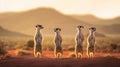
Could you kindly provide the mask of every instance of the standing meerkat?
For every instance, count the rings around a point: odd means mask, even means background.
[[[34,39],[34,55],[37,59],[38,58],[42,57],[42,35],[40,31],[40,30],[44,28],[43,26],[38,24],[37,26],[36,24],[36,31]]]
[[[81,25],[77,26],[77,33],[75,39],[76,44],[75,47],[75,52],[76,58],[81,58],[83,53],[83,46],[84,36],[82,32],[82,28],[83,30],[84,26],[79,26]]]
[[[54,41],[55,46],[54,53],[56,58],[58,58],[62,57],[63,51],[62,53],[62,48],[61,44],[62,42],[62,38],[60,34],[61,29],[59,28],[55,28],[54,31],[55,32]]]
[[[94,52],[95,42],[95,34],[96,28],[95,27],[91,27],[90,29],[89,27],[89,34],[87,40],[87,53],[88,57],[92,58],[94,56]]]

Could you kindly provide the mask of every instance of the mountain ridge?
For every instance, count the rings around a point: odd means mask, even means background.
[[[36,24],[40,24],[44,26],[45,27],[42,31],[43,33],[48,35],[48,33],[53,35],[54,33],[53,29],[56,27],[60,27],[62,30],[62,34],[67,35],[75,35],[76,33],[76,26],[79,25],[83,25],[85,27],[83,31],[86,34],[88,32],[88,28],[91,27],[96,27],[98,32],[103,33],[105,34],[108,30],[111,35],[112,32],[114,34],[112,30],[110,30],[110,32],[108,28],[104,29],[106,27],[111,27],[112,23],[113,24],[119,24],[119,17],[113,20],[114,19],[112,19],[108,21],[107,19],[107,21],[96,17],[96,16],[86,15],[82,17],[85,20],[75,19],[77,18],[70,16],[72,15],[67,15],[62,13],[55,9],[51,8],[37,8],[39,9],[34,9],[27,11],[15,13],[8,13],[0,14],[0,23],[2,27],[3,25],[6,29],[10,29],[9,30],[18,32],[18,31],[22,33],[32,35],[32,37],[35,33],[35,26]],[[98,20],[94,22],[89,21],[92,19],[92,21],[94,21],[94,19]],[[88,20],[84,17],[88,16]],[[116,29],[116,31],[120,31],[118,30],[120,29]],[[107,22],[112,21],[109,23]],[[120,34],[119,32],[117,33]],[[89,19],[90,17],[91,19]],[[114,26],[116,25],[112,25]]]
[[[18,32],[15,32],[5,29],[1,26],[0,27],[0,36],[3,37],[4,36],[11,37],[15,36],[13,37],[30,37],[30,35],[23,34]]]

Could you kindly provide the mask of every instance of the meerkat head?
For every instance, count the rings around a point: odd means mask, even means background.
[[[78,25],[77,28],[78,30],[82,30],[80,29],[84,28],[84,26]]]
[[[61,30],[61,28],[56,28],[55,27],[54,32],[60,32]]]
[[[38,30],[45,28],[41,25],[37,24],[36,27]]]
[[[96,28],[94,27],[92,27],[88,29],[91,31],[94,32],[96,31]]]

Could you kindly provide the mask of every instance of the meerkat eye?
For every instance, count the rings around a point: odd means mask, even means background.
[[[55,32],[59,29],[57,28],[55,28],[54,31]]]
[[[39,27],[42,27],[42,25],[39,25]]]
[[[55,29],[58,30],[58,29],[59,28]]]

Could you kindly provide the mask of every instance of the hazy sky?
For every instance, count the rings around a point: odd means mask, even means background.
[[[110,18],[118,16],[120,16],[120,0],[0,0],[0,12],[16,11],[21,11],[28,10],[33,8],[42,7],[51,7],[56,9],[63,13],[68,14],[93,14],[99,17],[104,18]]]

